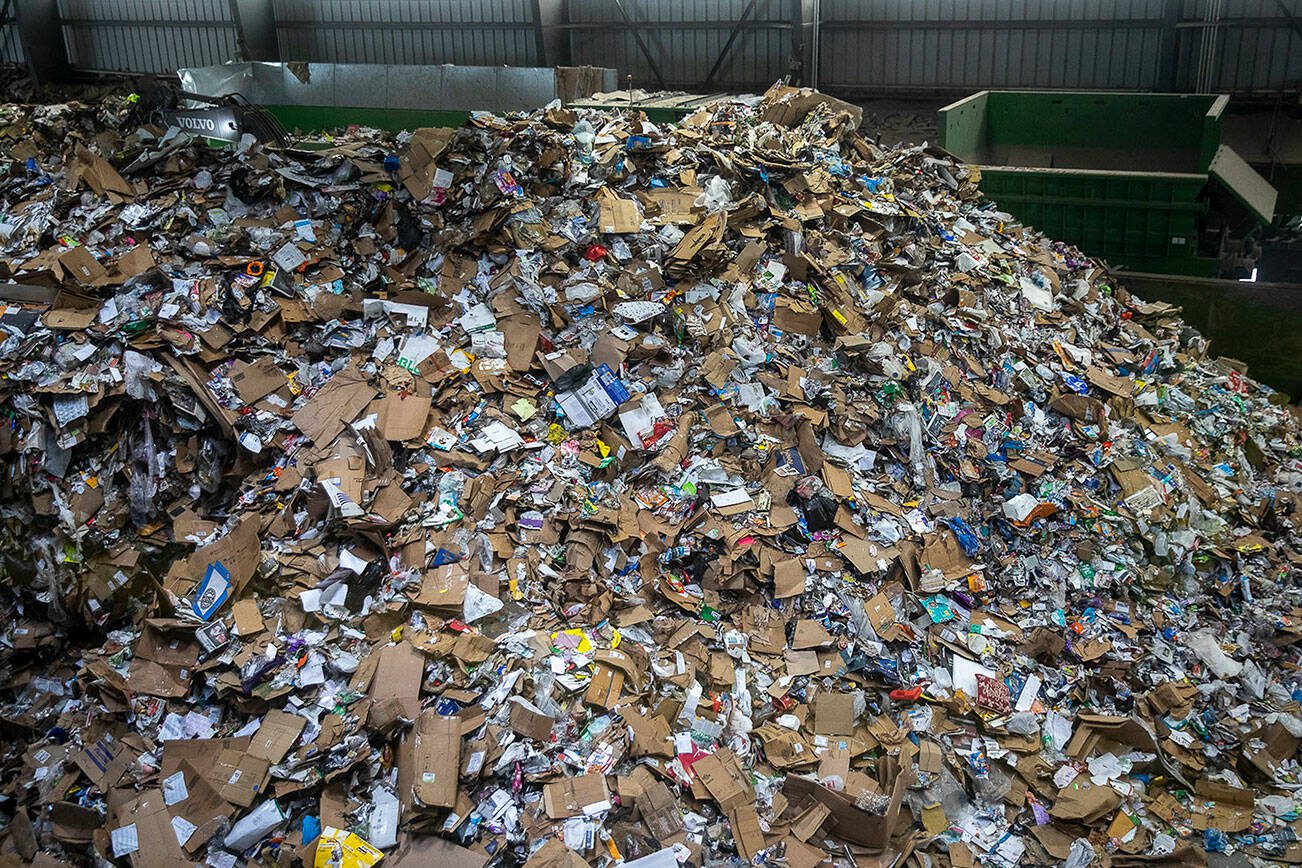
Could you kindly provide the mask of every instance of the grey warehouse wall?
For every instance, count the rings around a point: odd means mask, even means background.
[[[62,23],[44,38],[62,39],[74,69],[169,74],[179,67],[208,65],[235,58],[350,63],[544,66],[585,64],[613,67],[639,87],[721,91],[757,90],[788,73],[842,95],[971,91],[983,88],[1099,88],[1256,93],[1294,90],[1302,79],[1302,0],[56,0]],[[0,59],[21,63],[22,52],[10,26],[0,23]],[[15,0],[21,7],[55,0]]]

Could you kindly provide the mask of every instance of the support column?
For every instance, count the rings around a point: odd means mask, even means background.
[[[72,75],[56,0],[23,0],[16,4],[16,24],[31,76],[38,86],[48,83],[67,80]]]

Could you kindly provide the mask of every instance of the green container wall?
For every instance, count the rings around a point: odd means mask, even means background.
[[[1164,301],[1182,306],[1184,319],[1210,340],[1212,355],[1226,355],[1246,362],[1251,376],[1290,396],[1295,401],[1302,400],[1302,289],[1295,285],[1126,273],[1119,276],[1119,283],[1143,299]]]
[[[982,168],[981,188],[999,207],[1051,237],[1073,243],[1089,254],[1108,259],[1115,266],[1162,273],[1214,276],[1219,268],[1216,258],[1195,256],[1197,218],[1206,212],[1206,203],[1197,201],[1206,177],[1195,175],[1154,175],[1050,170],[1009,170]]]
[[[988,152],[1015,148],[1054,151],[1054,167],[1105,169],[1141,168],[1145,171],[1206,172],[1221,140],[1221,100],[1213,95],[1034,92],[990,92],[985,95],[985,126],[979,148]]]
[[[1219,267],[1216,259],[1197,256],[1197,227],[1208,206],[1200,197],[1208,179],[1207,168],[1220,142],[1221,116],[1227,100],[1215,95],[1139,94],[985,91],[940,110],[939,144],[961,159],[982,166],[982,190],[999,206],[1023,222],[1119,266],[1147,272],[1215,276]]]
[[[458,110],[431,110],[272,104],[264,107],[289,131],[317,132],[357,125],[393,131],[410,130],[425,127],[458,127],[468,120],[471,112]],[[674,123],[696,110],[695,108],[653,107],[648,108],[635,105],[634,109],[644,111],[650,121],[656,123]],[[613,110],[628,110],[627,103],[612,102],[608,106]]]

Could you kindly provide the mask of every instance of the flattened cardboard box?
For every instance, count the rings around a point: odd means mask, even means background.
[[[24,620],[14,627],[11,633],[11,642],[13,647],[21,649],[33,649],[42,645],[49,636],[54,632],[52,626],[46,623],[32,620]]]
[[[653,838],[663,846],[668,846],[685,839],[686,835],[682,814],[674,797],[663,781],[655,780],[644,788],[637,798],[637,809]]]
[[[728,814],[738,852],[747,862],[753,863],[755,858],[765,845],[765,840],[760,825],[758,814],[754,806],[750,804],[741,804],[734,807]]]
[[[524,863],[524,868],[589,868],[589,863],[576,852],[567,846],[558,838],[551,838]]]
[[[831,811],[827,806],[815,801],[795,818],[790,827],[792,835],[803,842],[807,841],[816,834],[831,813]]]
[[[621,706],[621,713],[628,729],[632,736],[631,755],[636,757],[649,755],[670,758],[674,755],[669,723],[662,717],[655,714],[645,714],[633,706]]]
[[[842,788],[850,770],[851,752],[847,747],[836,746],[826,750],[821,754],[817,773],[819,780],[834,788]],[[841,786],[837,786],[834,782],[840,782]]]
[[[613,707],[619,700],[625,679],[624,673],[620,670],[601,663],[594,664],[593,673],[584,697],[585,703],[608,709]]]
[[[306,718],[279,710],[270,710],[264,718],[257,732],[253,735],[249,750],[250,755],[267,760],[272,764],[279,763],[293,746],[306,726]]]
[[[425,656],[406,641],[386,646],[378,652],[378,662],[375,674],[369,686],[371,698],[378,703],[390,698],[397,699],[402,705],[404,716],[413,721],[420,712],[420,689],[424,674]]]
[[[854,730],[854,716],[855,698],[853,694],[819,692],[814,701],[815,710],[814,733],[828,735],[852,735]]]
[[[1111,751],[1119,754],[1133,750],[1161,753],[1152,735],[1143,723],[1133,717],[1093,714],[1079,714],[1075,731],[1065,750],[1068,756],[1079,758],[1094,756]]]
[[[619,234],[638,232],[642,219],[637,200],[621,198],[607,187],[602,187],[597,196],[599,207],[599,228],[602,233]]]
[[[247,598],[235,602],[232,607],[232,611],[235,633],[242,638],[253,636],[261,632],[266,628],[256,602],[252,599]]]
[[[260,521],[256,513],[243,516],[229,533],[208,545],[198,548],[184,560],[176,562],[168,572],[167,583],[168,587],[183,598],[188,597],[193,589],[202,579],[209,567],[220,563],[230,574],[233,585],[232,598],[239,598],[256,571],[261,559],[259,536]]]
[[[609,795],[604,776],[599,774],[589,774],[568,778],[547,784],[543,792],[543,803],[546,814],[553,819],[564,819],[610,809]]]
[[[115,785],[125,772],[132,760],[131,752],[110,734],[106,733],[94,742],[75,754],[73,758],[76,764],[95,786],[104,791]]]
[[[54,803],[51,808],[50,817],[53,827],[53,834],[56,840],[74,844],[86,844],[92,841],[96,830],[100,829],[103,824],[98,812],[71,802],[61,801]]]
[[[225,749],[218,757],[215,769],[215,773],[219,782],[218,793],[225,800],[233,805],[245,808],[250,807],[263,791],[269,777],[271,764],[267,759],[248,753]]]
[[[1203,778],[1195,784],[1195,805],[1198,809],[1191,813],[1191,825],[1199,831],[1212,828],[1227,832],[1240,832],[1252,827],[1255,800],[1253,791],[1238,788]]]
[[[82,285],[93,285],[107,276],[107,271],[103,265],[94,258],[85,247],[79,246],[70,249],[61,255],[58,260],[60,266],[69,273]]]
[[[548,744],[555,721],[518,697],[513,697],[509,720],[512,731],[519,735],[532,739],[544,745]]]
[[[172,816],[165,804],[162,789],[150,789],[142,793],[128,804],[119,818],[119,825],[135,824],[140,849],[130,855],[131,864],[137,868],[176,868],[190,864],[181,848],[172,820]]]
[[[681,188],[664,188],[640,191],[638,195],[645,201],[658,207],[660,213],[653,222],[682,224],[696,222],[697,216],[693,211],[696,199],[704,192],[701,187],[683,187]]]
[[[375,390],[357,370],[351,362],[339,371],[302,407],[291,418],[292,423],[317,446],[327,446],[354,420],[375,396]]]
[[[180,775],[184,785],[184,798],[175,801],[168,807],[172,815],[183,819],[196,828],[181,846],[190,855],[195,855],[232,815],[233,810],[193,765],[184,760],[174,775]],[[167,794],[169,776],[159,778]],[[181,790],[173,784],[173,792]]]
[[[398,849],[389,853],[384,863],[387,868],[396,868],[400,865],[406,868],[483,868],[488,857],[443,838],[432,835],[421,835],[409,834],[401,837]]]
[[[823,850],[805,843],[793,837],[787,837],[784,843],[784,857],[789,868],[816,868],[825,862],[827,855]]]
[[[461,762],[461,719],[441,716],[428,709],[416,718],[413,740],[412,760],[414,773],[412,787],[416,804],[428,807],[450,808],[456,804],[458,791],[458,778]]]
[[[751,800],[754,794],[749,785],[749,779],[734,753],[726,748],[721,748],[715,752],[698,760],[692,765],[692,770],[709,793],[725,812],[735,806]]]
[[[1073,785],[1062,789],[1050,810],[1050,814],[1053,818],[1068,821],[1078,821],[1090,825],[1100,822],[1122,804],[1122,797],[1110,786],[1101,786]]]
[[[135,650],[135,656],[171,667],[193,667],[198,661],[201,651],[201,646],[195,638],[191,627],[180,622],[164,619],[150,619],[145,622],[145,626]]]
[[[232,368],[229,377],[232,384],[243,403],[251,405],[285,385],[289,381],[270,357],[263,357],[252,363],[237,362]]]
[[[463,563],[445,565],[426,572],[423,578],[420,591],[414,602],[421,607],[452,610],[459,613],[463,607],[470,579],[469,572]]]
[[[215,789],[220,787],[217,770],[217,760],[224,751],[231,750],[238,754],[247,752],[251,741],[250,737],[244,736],[237,738],[231,737],[220,739],[188,739],[170,740],[163,742],[163,751],[160,774],[165,777],[181,769],[183,763],[188,763],[204,777]]]
[[[772,323],[782,331],[811,336],[817,335],[824,320],[821,313],[814,305],[782,297],[777,300]]]
[[[20,807],[16,810],[8,828],[11,840],[21,859],[25,862],[32,862],[39,851],[39,846],[36,836],[35,829],[26,810]]]
[[[422,379],[415,379],[411,391],[391,391],[383,398],[372,401],[367,411],[378,413],[377,425],[385,440],[401,442],[423,436],[432,405],[429,383]]]

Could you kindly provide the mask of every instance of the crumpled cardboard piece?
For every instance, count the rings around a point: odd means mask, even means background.
[[[1086,782],[1082,784],[1073,784],[1060,791],[1049,813],[1056,819],[1094,824],[1100,821],[1118,808],[1122,802],[1121,796],[1110,786],[1090,785]]]
[[[834,115],[843,113],[850,129],[857,129],[862,122],[863,108],[806,88],[798,88],[775,84],[763,94],[762,118],[786,126],[797,126],[814,108],[825,107]]]
[[[58,257],[59,266],[79,284],[83,286],[91,286],[96,285],[106,278],[108,273],[106,268],[89,252],[85,246],[77,246],[66,251]]]
[[[1077,719],[1072,739],[1065,748],[1065,754],[1074,757],[1096,756],[1106,752],[1123,753],[1137,748],[1144,751],[1157,752],[1155,739],[1151,731],[1137,718],[1113,715],[1081,714]]]
[[[96,787],[103,791],[115,785],[135,758],[130,748],[108,733],[104,733],[92,742],[85,744],[81,750],[73,754],[72,758],[76,765]]]
[[[865,848],[870,852],[879,852],[886,848],[898,825],[905,784],[904,775],[896,775],[889,788],[890,800],[885,815],[875,815],[856,807],[853,800],[844,794],[833,791],[804,776],[792,774],[787,777],[782,791],[793,803],[814,802],[830,810],[823,825],[828,834]]]
[[[684,841],[687,836],[680,808],[667,786],[662,781],[653,781],[637,796],[637,811],[655,840],[663,846],[667,846]]]
[[[145,622],[128,675],[128,682],[133,690],[150,695],[175,698],[187,694],[202,648],[191,632],[188,624],[170,619],[151,619]]]
[[[559,839],[551,839],[529,857],[525,864],[525,868],[589,868],[590,863],[579,854],[568,847]]]
[[[257,541],[260,523],[256,515],[247,515],[237,522],[230,532],[209,544],[198,548],[187,558],[173,566],[168,575],[168,585],[178,597],[186,598],[210,570],[219,568],[230,576],[233,598],[239,599],[260,563],[260,548]]]
[[[375,704],[390,699],[396,701],[403,716],[413,721],[421,714],[420,693],[426,657],[405,641],[382,648],[377,654],[376,675],[371,679],[369,695]]]
[[[1203,778],[1195,783],[1195,810],[1190,814],[1191,823],[1195,829],[1204,830],[1210,828],[1228,833],[1245,831],[1253,824],[1254,797],[1253,792]]]
[[[351,364],[336,373],[314,396],[311,400],[291,417],[291,421],[309,439],[318,445],[325,446],[332,442],[350,422],[354,421],[374,396],[375,390]]]
[[[113,167],[110,163],[84,146],[78,146],[76,154],[79,176],[96,195],[101,196],[112,194],[123,197],[135,197],[135,191]]]
[[[1240,767],[1247,765],[1246,771],[1272,778],[1276,768],[1285,759],[1296,756],[1299,746],[1302,746],[1302,739],[1292,734],[1283,724],[1276,722],[1262,727],[1250,735],[1249,748],[1243,752],[1242,757],[1245,763],[1240,763]],[[1258,749],[1250,745],[1258,741],[1262,742],[1262,747]]]
[[[407,153],[401,158],[399,177],[406,189],[418,200],[423,199],[431,193],[438,168],[436,162],[446,149],[456,131],[449,128],[422,128],[413,131]]]
[[[697,760],[692,767],[692,771],[721,809],[726,812],[754,798],[754,792],[749,779],[742,768],[735,754],[727,748],[721,748],[712,754]]]
[[[196,767],[183,759],[175,771],[161,778],[163,800],[172,816],[180,818],[193,827],[181,846],[188,856],[195,856],[230,817],[233,811]]]

